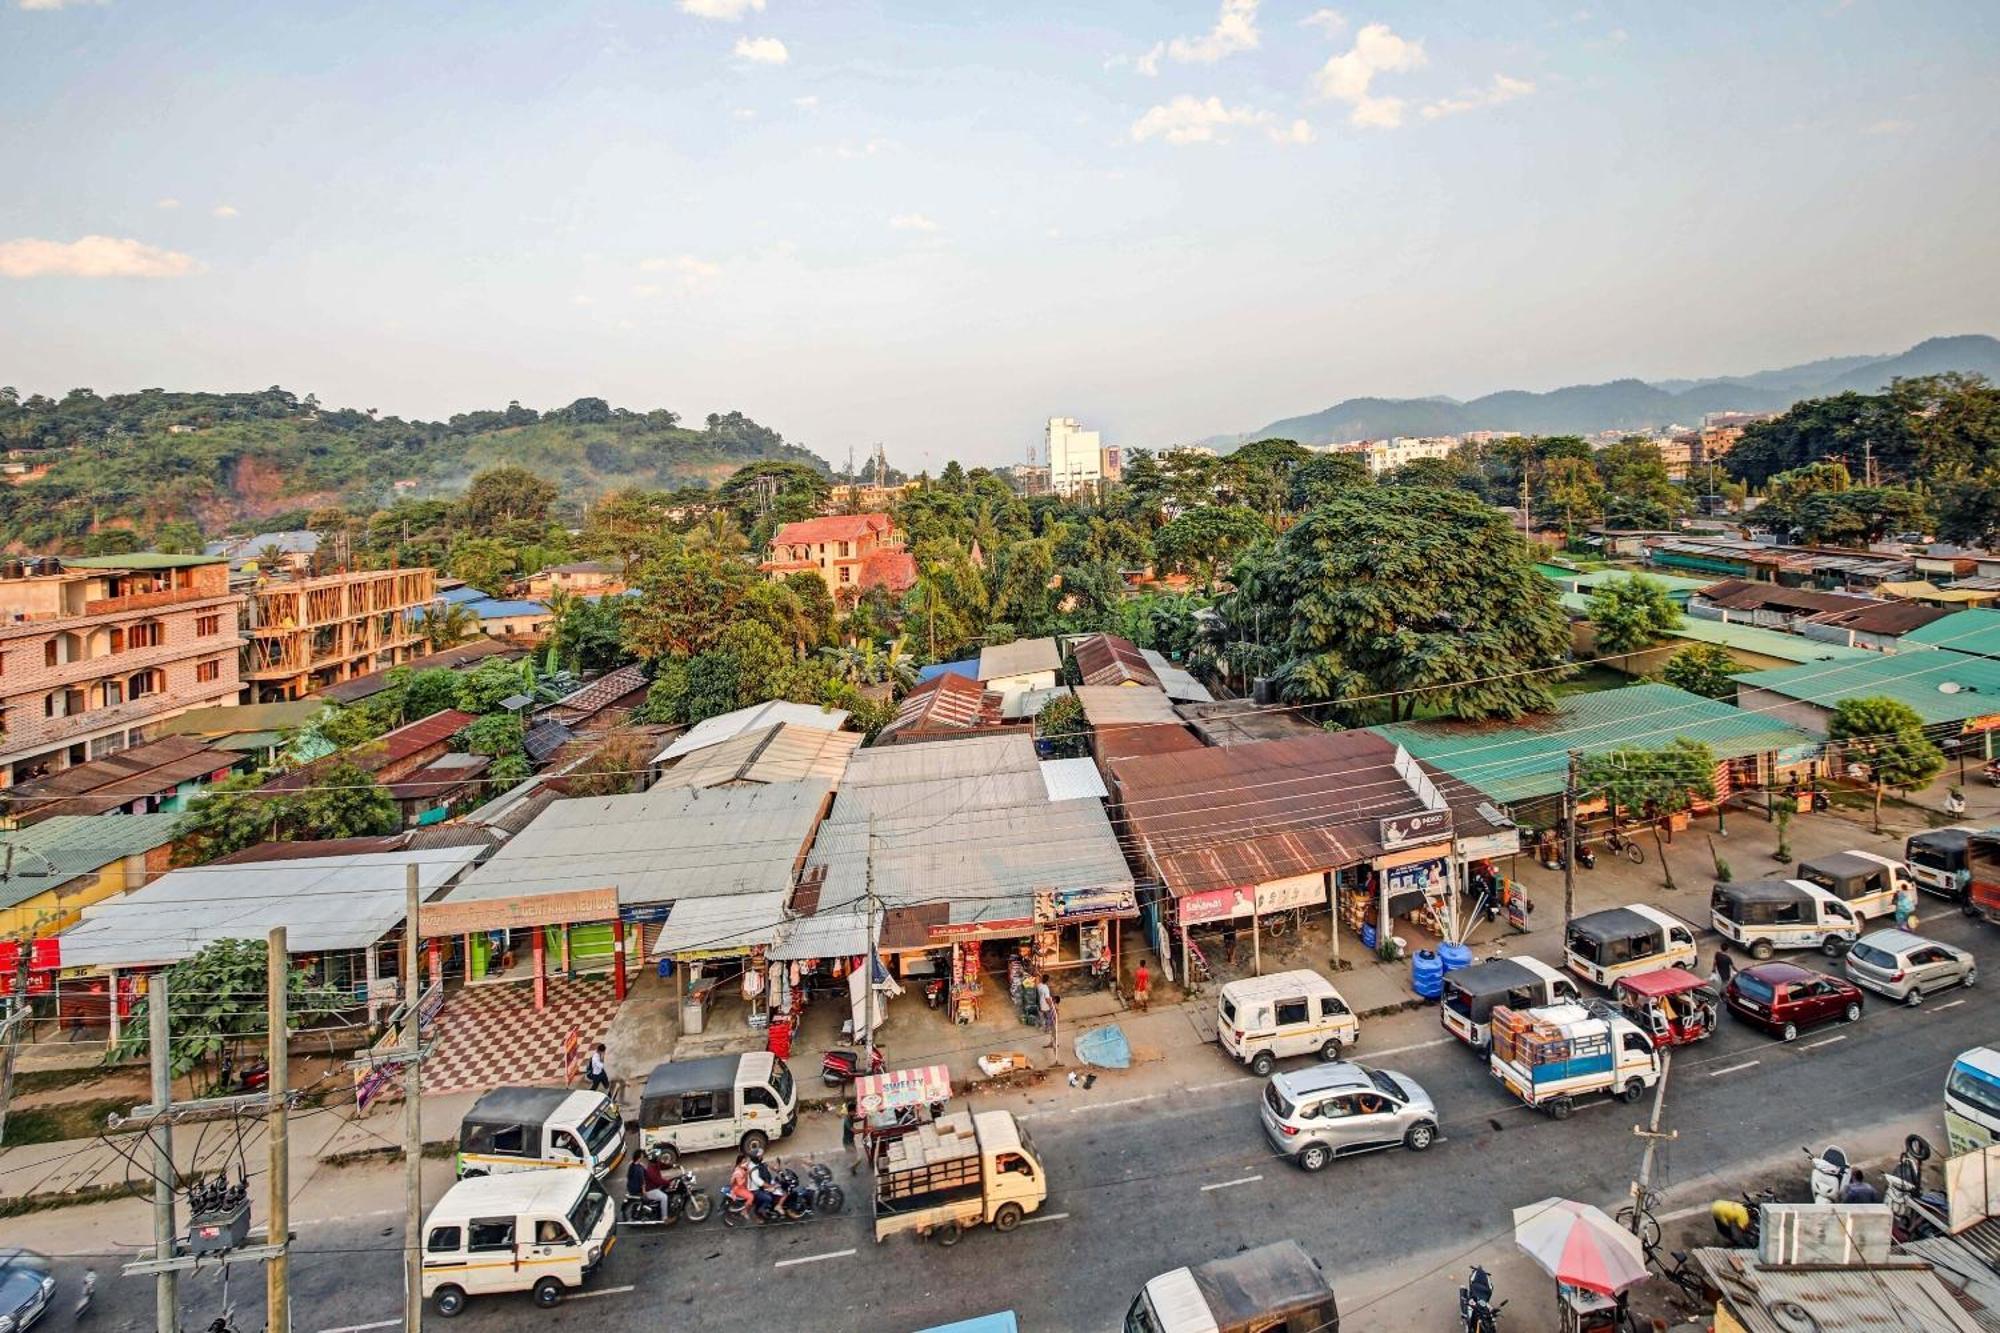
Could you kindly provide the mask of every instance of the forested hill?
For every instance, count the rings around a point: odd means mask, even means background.
[[[519,406],[461,414],[443,422],[408,421],[352,409],[332,409],[274,386],[261,392],[210,394],[153,390],[103,397],[81,388],[58,400],[0,387],[0,442],[10,466],[0,489],[0,545],[17,550],[65,550],[99,527],[128,526],[150,533],[169,523],[192,523],[205,533],[240,530],[316,507],[456,493],[480,469],[500,464],[520,464],[559,486],[565,503],[576,505],[616,488],[668,489],[721,481],[744,464],[767,460],[802,462],[826,473],[825,461],[740,414],[712,415],[696,429],[668,410],[630,411],[591,397],[545,413]]]

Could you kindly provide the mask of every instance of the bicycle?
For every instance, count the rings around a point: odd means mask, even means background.
[[[1645,854],[1637,840],[1623,835],[1615,826],[1606,834],[1605,845],[1607,850],[1616,855],[1623,855],[1631,864],[1638,865],[1645,863]]]
[[[1658,1190],[1647,1189],[1636,1204],[1628,1204],[1620,1208],[1613,1218],[1619,1227],[1637,1236],[1644,1250],[1651,1252],[1659,1245],[1662,1238],[1662,1229],[1654,1211],[1663,1198]],[[1637,1225],[1633,1224],[1636,1215]]]
[[[1693,1310],[1712,1308],[1712,1299],[1709,1295],[1710,1286],[1706,1278],[1697,1270],[1689,1266],[1687,1253],[1683,1251],[1671,1251],[1673,1262],[1671,1268],[1661,1262],[1660,1253],[1656,1245],[1644,1245],[1648,1265],[1659,1278],[1673,1286],[1677,1292],[1676,1301]]]
[[[1278,912],[1264,919],[1263,924],[1264,933],[1274,941],[1282,939],[1289,935],[1297,935],[1302,928],[1303,910],[1296,908]]]

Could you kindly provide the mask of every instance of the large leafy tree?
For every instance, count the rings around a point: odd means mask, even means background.
[[[1167,568],[1199,576],[1206,590],[1213,592],[1217,569],[1231,563],[1244,552],[1270,536],[1270,530],[1255,512],[1246,507],[1204,505],[1189,510],[1162,527],[1153,539],[1157,560]]]
[[[174,1077],[186,1076],[238,1043],[266,1044],[269,1016],[267,963],[269,946],[266,939],[222,939],[166,969],[171,1048],[168,1068]],[[351,1001],[342,992],[316,984],[304,969],[288,966],[286,980],[287,1029],[305,1028],[346,1008]],[[110,1058],[130,1061],[149,1052],[149,1001],[143,991]]]
[[[384,835],[402,827],[396,802],[369,771],[344,760],[313,768],[310,783],[296,790],[260,793],[258,778],[240,775],[213,786],[196,798],[176,829],[183,864],[199,864],[266,841],[289,841]]]
[[[1695,799],[1715,800],[1717,759],[1710,745],[1679,736],[1662,747],[1628,747],[1586,757],[1580,766],[1579,785],[1584,796],[1603,795],[1611,810],[1614,826],[1622,815],[1637,815],[1651,825],[1667,887],[1675,888],[1662,840],[1662,824],[1672,815],[1689,808]]]
[[[637,570],[638,597],[623,598],[625,647],[636,656],[647,659],[690,656],[710,646],[735,617],[735,611],[757,579],[756,572],[740,562],[724,559],[710,552],[690,552],[677,541],[653,554]]]
[[[1666,631],[1679,627],[1682,617],[1665,584],[1641,574],[1606,581],[1591,594],[1587,614],[1594,628],[1596,649],[1602,655],[1621,657],[1652,647]]]
[[[1732,677],[1743,669],[1728,651],[1718,646],[1704,643],[1692,643],[1675,652],[1663,666],[1661,676],[1665,683],[1707,698],[1728,699],[1734,696],[1737,687]]]
[[[1643,437],[1630,437],[1607,446],[1597,453],[1595,466],[1607,494],[1605,504],[1607,520],[1618,527],[1665,528],[1693,508],[1687,492],[1672,481],[1657,445]]]
[[[527,468],[510,465],[485,470],[474,475],[459,506],[466,525],[476,532],[499,533],[524,525],[531,528],[545,525],[560,492],[555,484]]]
[[[465,536],[454,542],[448,557],[450,572],[474,588],[491,596],[501,595],[518,569],[519,556],[515,549],[497,537]]]
[[[1946,767],[1940,748],[1925,734],[1921,716],[1907,704],[1886,696],[1866,696],[1839,701],[1829,722],[1828,738],[1841,747],[1847,763],[1862,765],[1873,788],[1874,831],[1881,832],[1881,805],[1886,787],[1907,791],[1931,781]]]
[[[1282,654],[1281,686],[1290,700],[1335,702],[1361,695],[1387,695],[1389,720],[1407,719],[1421,702],[1467,718],[1509,717],[1552,707],[1550,684],[1562,674],[1570,637],[1552,585],[1533,570],[1528,553],[1502,517],[1469,491],[1393,486],[1356,492],[1319,506],[1277,540],[1239,561],[1230,623],[1252,626]]]
[[[1088,757],[1090,750],[1090,730],[1081,705],[1073,694],[1063,693],[1050,700],[1035,715],[1034,732],[1052,758],[1073,758]]]

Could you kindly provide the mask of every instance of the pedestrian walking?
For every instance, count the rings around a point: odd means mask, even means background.
[[[1050,1050],[1055,1050],[1057,1042],[1057,1001],[1045,975],[1037,981],[1037,996],[1040,1020]]]
[[[1726,987],[1733,970],[1733,963],[1726,951],[1722,948],[1718,947],[1710,976],[1713,984],[1719,993]]]
[[[1914,924],[1916,905],[1914,895],[1906,883],[1897,889],[1893,899],[1895,921],[1898,929],[1906,929]]]
[[[862,1140],[859,1130],[859,1112],[857,1103],[852,1097],[846,1101],[843,1117],[842,1144],[848,1155],[850,1175],[858,1171],[863,1159]]]
[[[1143,1012],[1149,1008],[1150,982],[1150,974],[1146,965],[1142,959],[1138,964],[1134,974],[1133,995],[1135,1006]]]
[[[606,1045],[600,1042],[594,1046],[587,1059],[586,1068],[589,1088],[594,1091],[605,1092],[609,1086],[608,1070],[605,1057]]]

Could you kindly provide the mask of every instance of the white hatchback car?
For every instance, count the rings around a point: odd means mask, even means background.
[[[1921,1004],[1926,994],[1956,985],[1971,987],[1977,983],[1977,962],[1969,952],[1904,930],[1883,929],[1859,937],[1845,957],[1845,969],[1850,979],[1861,987],[1912,1006]]]

